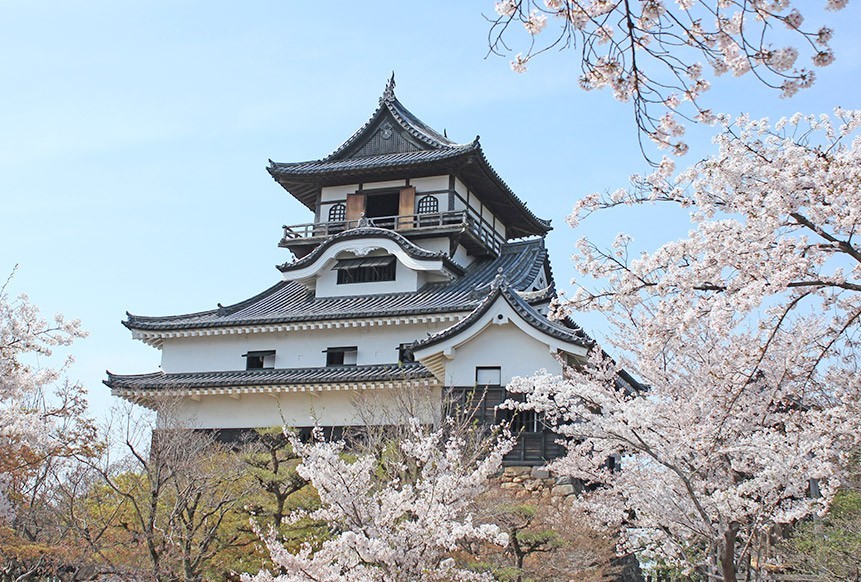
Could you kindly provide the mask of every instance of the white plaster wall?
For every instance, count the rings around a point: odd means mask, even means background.
[[[450,239],[443,237],[437,238],[417,239],[413,241],[416,245],[432,252],[443,252],[447,255],[449,251]]]
[[[476,217],[483,217],[489,225],[494,225],[494,216],[492,212],[482,204],[474,192],[469,191],[467,187],[459,179],[455,179],[455,190],[465,201],[469,196],[469,202],[470,206],[475,212]],[[506,230],[504,225],[497,220],[495,225],[495,229],[504,239],[506,236]],[[466,205],[456,197],[455,202],[455,210],[462,210],[466,208]]]
[[[410,179],[410,184],[416,188],[417,192],[440,190],[447,190],[449,186],[449,178],[448,174],[443,176],[435,176]]]
[[[406,180],[390,180],[392,181],[373,182],[369,182],[363,183],[363,190],[372,190],[386,188],[401,188],[406,186]]]
[[[338,200],[343,201],[347,195],[356,192],[358,189],[358,184],[349,184],[345,185],[329,186],[321,188],[321,203],[329,202]]]
[[[308,427],[317,424],[324,426],[353,426],[366,424],[356,409],[357,402],[366,409],[372,408],[375,414],[367,424],[389,424],[404,416],[402,409],[396,402],[397,390],[380,389],[360,391],[307,392],[272,394],[245,394],[236,399],[229,396],[201,396],[199,400],[183,399],[172,413],[177,415],[179,422],[193,428],[255,428],[277,426]],[[431,388],[415,388],[416,395],[423,402],[441,402],[440,390]],[[424,422],[431,423],[436,421],[427,404],[419,407],[419,414]]]
[[[508,323],[501,325],[491,324],[472,340],[456,348],[454,359],[446,363],[446,385],[459,386],[471,386],[475,384],[475,367],[501,367],[502,384],[507,384],[514,376],[529,376],[544,368],[552,373],[561,373],[561,365],[550,352],[548,346],[525,333],[513,324]]]
[[[455,181],[455,190],[462,198],[466,199],[467,197],[468,188],[466,186],[460,179],[456,178]]]
[[[241,355],[250,350],[276,350],[274,366],[280,368],[325,367],[326,357],[324,350],[330,347],[358,346],[357,364],[397,363],[398,345],[422,338],[452,324],[447,323],[390,325],[271,333],[273,332],[165,339],[162,346],[162,370],[166,373],[244,370],[247,362]]]

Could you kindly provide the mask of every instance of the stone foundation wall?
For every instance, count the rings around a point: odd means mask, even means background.
[[[498,478],[502,489],[511,490],[516,498],[523,498],[544,499],[553,502],[558,502],[567,497],[582,492],[582,485],[571,477],[555,476],[545,467],[506,467]]]

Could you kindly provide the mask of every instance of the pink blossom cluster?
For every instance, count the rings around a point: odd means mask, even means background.
[[[493,580],[484,575],[457,568],[449,555],[460,543],[470,540],[482,540],[503,545],[507,544],[507,536],[495,525],[474,523],[469,504],[486,488],[488,478],[499,470],[503,456],[514,444],[509,435],[501,435],[481,460],[471,462],[465,457],[463,437],[446,435],[448,427],[430,431],[414,419],[410,424],[410,436],[398,444],[409,466],[417,467],[416,477],[408,478],[406,465],[399,476],[379,477],[381,459],[367,453],[353,460],[344,457],[344,442],[319,442],[304,444],[292,439],[293,445],[303,460],[297,471],[316,486],[323,508],[310,514],[298,513],[293,519],[306,515],[329,522],[337,534],[314,552],[308,544],[296,554],[287,551],[271,532],[265,539],[272,560],[287,573],[276,576],[265,571],[244,580],[262,582],[312,581],[459,580]]]
[[[687,553],[690,547],[708,547],[713,557],[730,551],[730,564],[741,564],[771,527],[827,510],[851,451],[861,445],[861,369],[856,365],[861,327],[861,250],[855,238],[861,226],[861,112],[837,109],[834,116],[795,116],[779,120],[722,119],[723,132],[715,138],[718,153],[678,174],[668,158],[649,176],[633,178],[634,188],[586,197],[577,203],[568,223],[575,225],[594,212],[621,205],[664,203],[684,208],[692,220],[689,235],[648,252],[634,252],[630,236],[619,235],[608,250],[581,239],[576,260],[578,272],[599,282],[597,290],[580,289],[575,296],[555,306],[554,313],[564,315],[570,308],[601,310],[619,330],[610,341],[618,353],[615,362],[597,349],[586,366],[566,369],[565,375],[518,379],[509,389],[527,394],[527,407],[541,411],[558,432],[570,438],[569,455],[554,465],[554,470],[600,486],[578,501],[597,521],[625,529],[620,546],[684,567],[710,568],[709,557]],[[635,370],[642,387],[627,381],[622,369]],[[621,460],[622,471],[610,470],[605,462],[611,457]],[[810,484],[815,483],[821,496],[810,496]],[[727,535],[739,543],[726,544]]]
[[[58,367],[35,367],[30,362],[33,356],[50,357],[53,347],[70,345],[74,339],[86,336],[78,320],[67,321],[60,313],[50,322],[42,318],[38,309],[23,294],[15,299],[10,299],[7,292],[11,277],[0,288],[0,442],[12,442],[36,450],[43,446],[49,432],[46,427],[50,420],[44,417],[37,405],[44,394],[45,389],[56,382],[71,362],[70,358]]]
[[[495,3],[496,18],[490,35],[492,51],[505,55],[514,43],[503,38],[513,34],[507,25],[514,20],[520,22],[531,37],[527,51],[519,53],[511,63],[513,71],[525,73],[527,61],[554,46],[579,48],[582,72],[581,87],[589,91],[609,87],[617,101],[633,101],[638,127],[661,147],[669,147],[678,155],[686,151],[679,136],[669,140],[660,128],[662,107],[668,107],[669,96],[675,94],[685,97],[684,119],[705,119],[698,115],[707,109],[698,102],[710,85],[697,61],[705,62],[716,76],[730,72],[737,77],[753,71],[762,82],[781,91],[781,96],[788,97],[812,84],[815,77],[809,70],[798,66],[799,47],[813,50],[809,55],[814,66],[828,66],[835,58],[828,45],[833,35],[831,28],[807,31],[801,3],[796,0],[750,0],[746,2],[723,0],[640,0],[635,2],[600,0],[501,0]],[[780,23],[797,36],[799,46],[774,46],[774,25]],[[562,33],[547,37],[544,45],[537,38],[548,26],[548,17],[554,17]],[[826,0],[828,10],[840,10],[846,6],[847,0]],[[685,46],[687,53],[676,49]]]

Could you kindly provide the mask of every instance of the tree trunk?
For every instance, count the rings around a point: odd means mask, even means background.
[[[724,534],[724,542],[721,550],[720,561],[721,572],[723,577],[724,582],[737,582],[735,562],[735,550],[738,528],[738,524],[734,523],[730,523]]]

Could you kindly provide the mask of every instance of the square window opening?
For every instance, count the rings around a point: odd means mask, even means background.
[[[260,351],[249,351],[241,356],[246,358],[246,370],[259,369],[272,369],[275,365],[275,350],[264,350]]]
[[[357,346],[348,346],[346,347],[331,347],[324,351],[326,354],[326,367],[337,366],[357,365]]]

